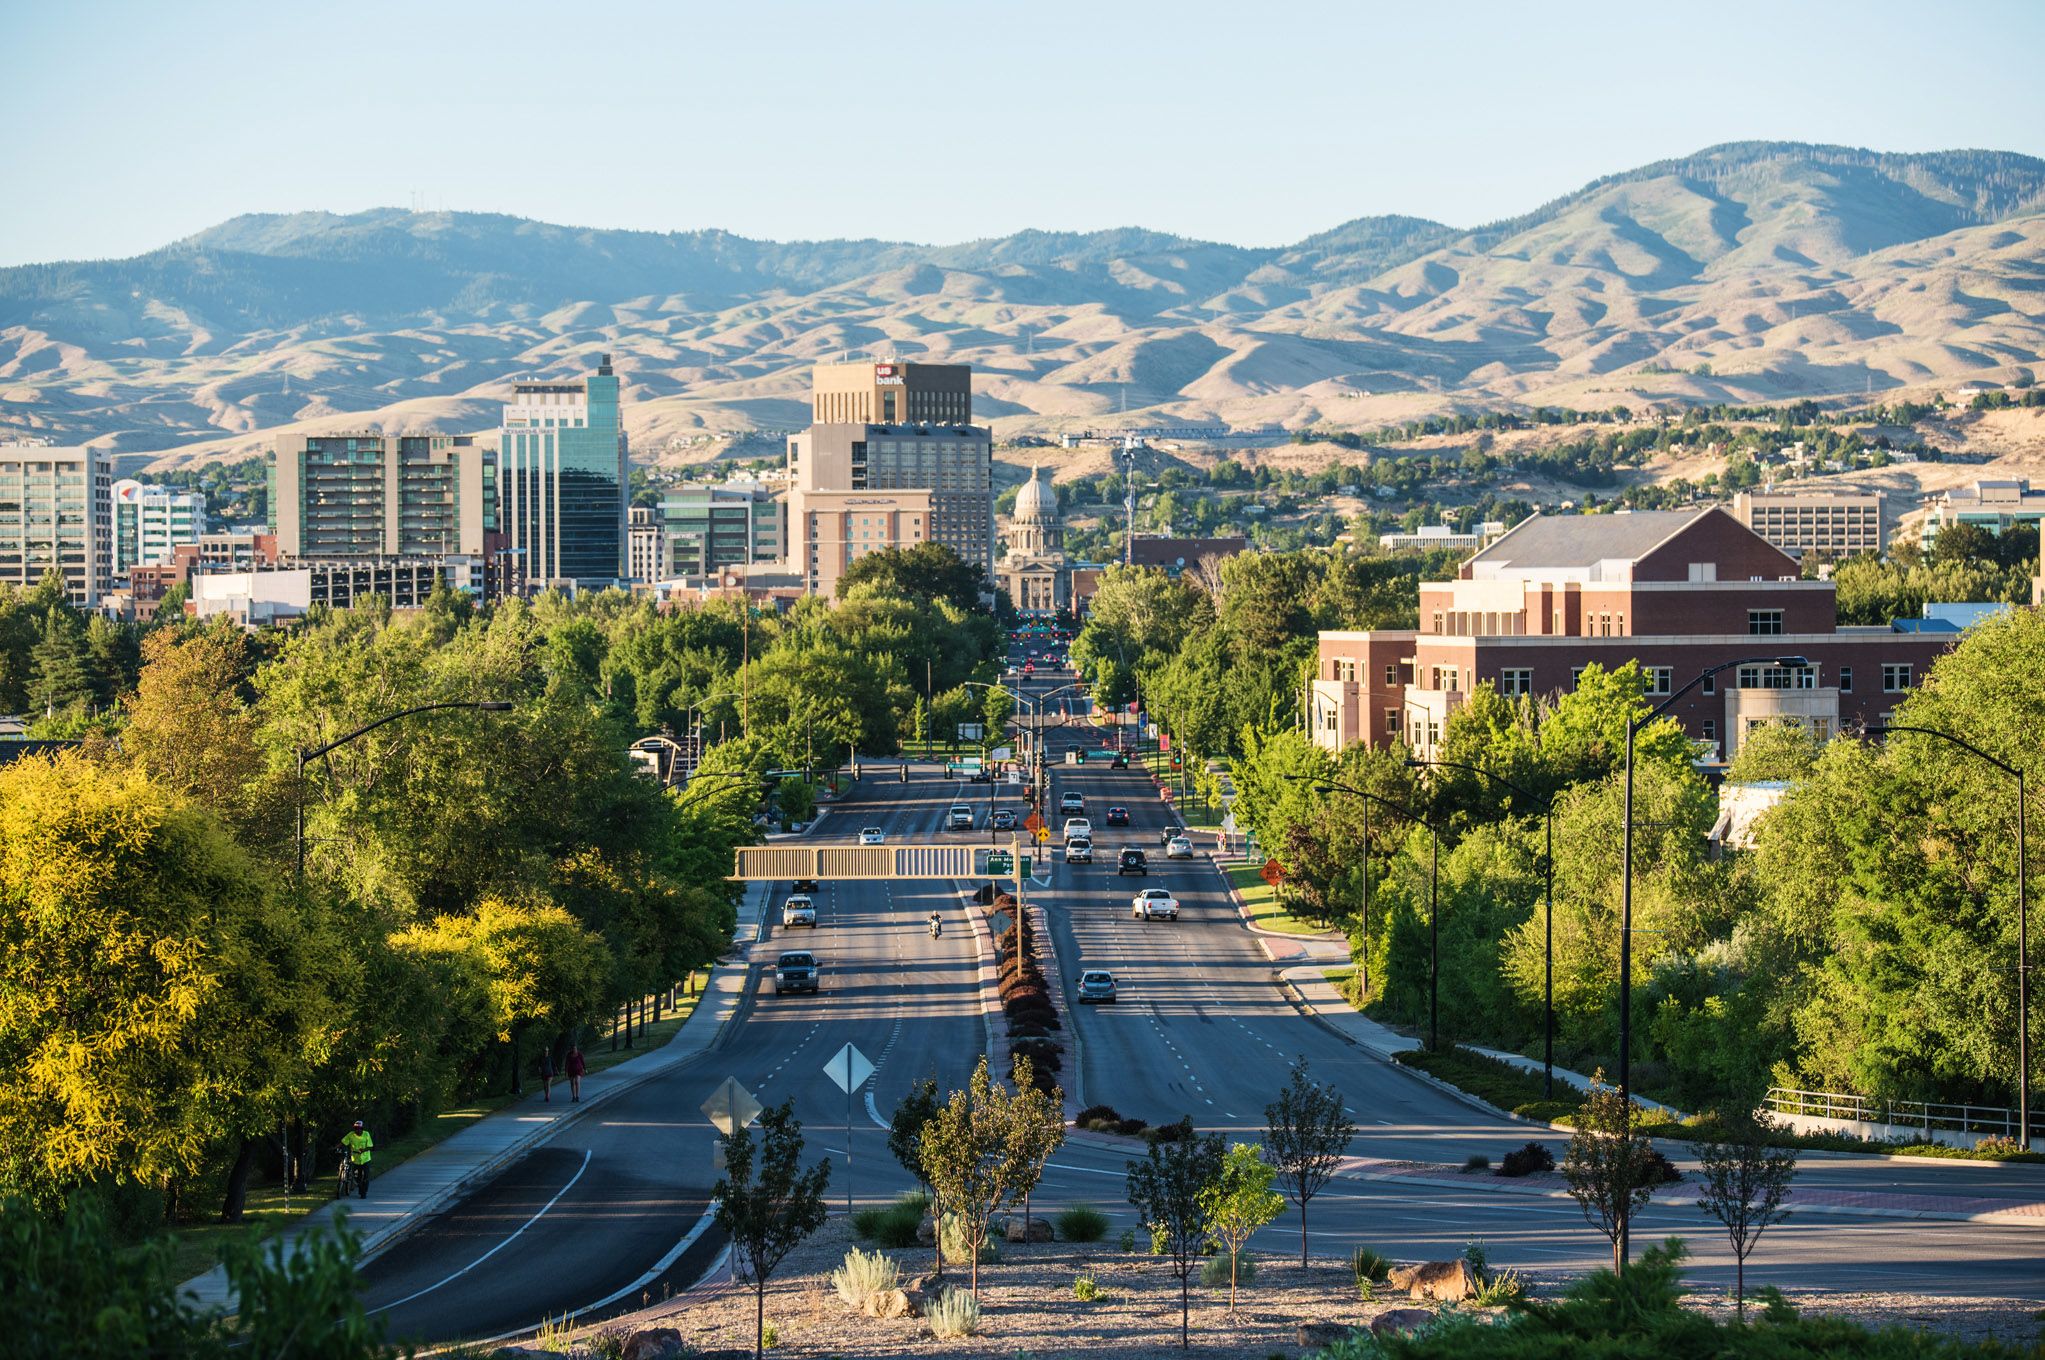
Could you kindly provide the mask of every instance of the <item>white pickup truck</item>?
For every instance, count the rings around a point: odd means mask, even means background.
[[[1132,898],[1132,914],[1136,919],[1153,920],[1161,919],[1176,921],[1179,915],[1179,903],[1169,890],[1161,887],[1145,888]]]

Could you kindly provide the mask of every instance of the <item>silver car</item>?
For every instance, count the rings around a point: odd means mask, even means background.
[[[1077,990],[1077,1000],[1084,1004],[1114,1004],[1117,999],[1115,978],[1108,970],[1091,969],[1083,972]]]

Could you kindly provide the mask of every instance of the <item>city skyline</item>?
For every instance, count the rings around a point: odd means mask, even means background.
[[[942,244],[1016,232],[1135,226],[1246,246],[1282,245],[1361,216],[1398,212],[1468,227],[1521,211],[1609,172],[1744,139],[1795,140],[1903,151],[1973,148],[2045,153],[2045,93],[2022,57],[2045,37],[2045,12],[2015,3],[1974,5],[1965,24],[1904,4],[1721,7],[1707,28],[1677,14],[1593,4],[1537,28],[1507,6],[1475,6],[1451,20],[1312,3],[1248,27],[1218,7],[1042,8],[999,30],[930,3],[899,6],[885,26],[861,12],[803,4],[799,23],[753,13],[618,4],[586,36],[616,35],[661,59],[579,87],[572,103],[538,104],[516,93],[558,81],[559,46],[529,24],[466,4],[421,13],[373,3],[337,16],[219,3],[195,11],[94,4],[0,18],[10,49],[32,55],[0,96],[10,126],[36,129],[4,154],[10,180],[34,186],[28,209],[0,224],[0,265],[141,254],[244,212],[355,211],[381,206],[503,213],[594,228],[723,229],[758,239],[870,238]],[[928,117],[843,118],[838,101],[844,73],[938,81],[955,72],[997,97]],[[874,195],[862,188],[865,165],[913,127],[916,155],[963,168],[975,194]],[[388,69],[399,52],[453,52],[482,79],[414,80],[401,99],[365,73]],[[576,163],[577,175],[506,175],[511,150],[521,164]],[[1968,79],[1947,89],[1927,77],[1965,63]],[[97,77],[90,102],[69,93],[85,70]]]

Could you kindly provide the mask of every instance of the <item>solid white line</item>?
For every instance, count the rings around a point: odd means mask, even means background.
[[[436,1283],[421,1289],[394,1302],[369,1310],[369,1316],[395,1308],[432,1292],[461,1277],[502,1250],[542,1217],[575,1185],[590,1164],[592,1152],[586,1149],[583,1161],[569,1181],[544,1205],[515,1231],[470,1263]]]
[[[656,1279],[673,1265],[715,1222],[716,1208],[713,1203],[703,1214],[687,1234],[681,1239],[651,1267],[636,1280],[602,1299],[577,1311],[581,1313],[593,1312],[605,1307]]]

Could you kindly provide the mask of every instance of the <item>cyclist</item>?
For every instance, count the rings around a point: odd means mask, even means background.
[[[362,1120],[356,1120],[349,1133],[343,1136],[341,1143],[343,1154],[350,1164],[350,1168],[359,1198],[366,1198],[370,1164],[372,1158],[373,1140]]]

